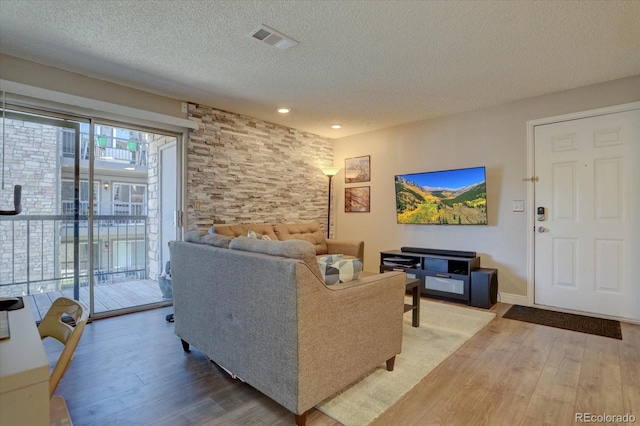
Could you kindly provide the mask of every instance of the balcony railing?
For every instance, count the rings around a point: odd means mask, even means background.
[[[119,216],[115,222],[110,222],[105,219],[101,219],[99,226],[110,226],[114,223],[127,223],[131,221],[131,216],[140,217],[146,217],[146,203],[128,203],[116,202],[112,203],[94,202],[94,212],[107,213],[112,213],[112,216]],[[62,201],[62,214],[67,216],[73,218],[72,214],[74,210],[74,201]],[[86,201],[79,201],[79,213],[80,217],[87,217],[89,213],[89,203]],[[67,226],[73,226],[73,220],[64,223]],[[88,227],[88,221],[84,221],[80,226]],[[105,215],[94,216],[100,218],[104,218]]]
[[[148,167],[148,142],[144,141],[137,141],[109,136],[95,136],[94,149],[95,160],[120,163]],[[90,142],[88,133],[80,133],[80,160],[89,160],[89,146]],[[65,158],[75,158],[75,142],[70,138],[63,138],[62,149],[62,156]]]
[[[47,292],[89,285],[89,273],[88,216],[80,215],[76,229],[73,215],[22,215],[3,217],[0,221],[0,236],[3,246],[0,255],[0,296],[13,296]],[[148,264],[146,249],[148,245],[147,232],[147,216],[97,215],[93,219],[94,265],[95,284],[115,282],[147,278]],[[76,237],[79,242],[76,256],[74,242]]]

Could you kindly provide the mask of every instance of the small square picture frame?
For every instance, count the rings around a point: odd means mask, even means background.
[[[371,174],[370,155],[355,157],[345,159],[345,183],[350,183],[369,182]]]
[[[345,212],[364,213],[370,212],[370,186],[362,186],[360,187],[355,187],[345,188]]]

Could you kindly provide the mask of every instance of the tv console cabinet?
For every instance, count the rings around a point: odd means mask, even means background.
[[[422,295],[454,299],[471,305],[472,272],[480,269],[480,258],[475,252],[414,248],[404,248],[397,250],[381,251],[380,272],[393,271],[404,271],[408,277],[420,280],[420,291]]]

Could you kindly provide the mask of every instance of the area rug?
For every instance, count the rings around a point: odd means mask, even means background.
[[[621,328],[619,321],[603,319],[542,309],[517,305],[513,305],[503,316],[503,318],[512,319],[542,325],[591,334],[622,340]]]
[[[420,309],[420,328],[411,327],[411,313],[406,313],[404,317],[402,353],[397,356],[393,372],[388,372],[383,364],[369,375],[337,395],[319,404],[316,408],[346,426],[354,426],[367,425],[390,407],[409,391],[431,371],[454,352],[495,317],[494,313],[448,304],[432,302],[422,299]]]

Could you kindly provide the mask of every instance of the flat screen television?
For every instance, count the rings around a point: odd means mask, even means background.
[[[467,225],[487,225],[487,219],[486,174],[485,167],[470,168],[399,175],[395,175],[395,186],[397,222],[401,224]]]

